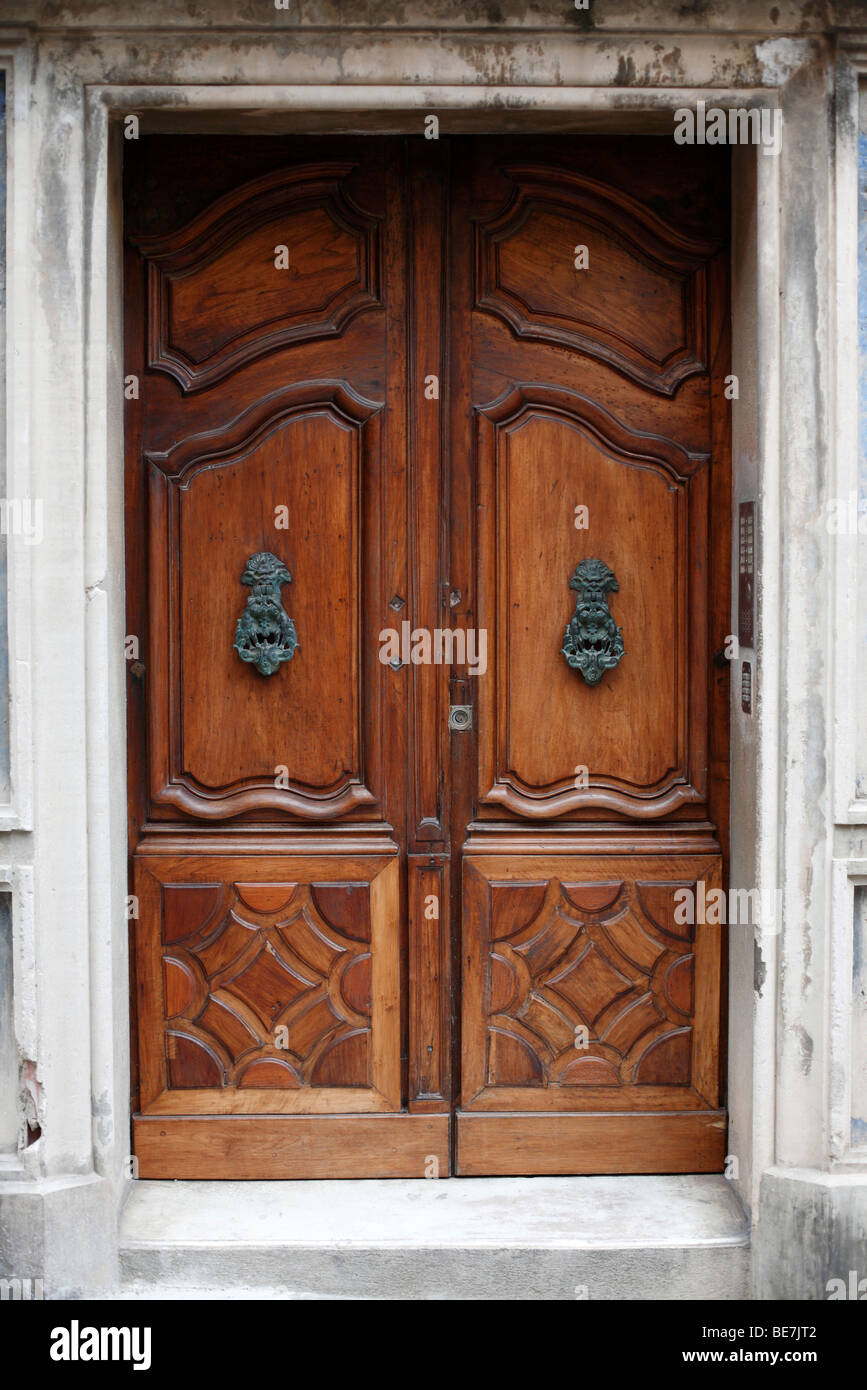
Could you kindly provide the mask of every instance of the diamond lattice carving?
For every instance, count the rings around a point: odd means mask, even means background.
[[[173,895],[189,891],[183,886],[166,886],[166,920],[190,929],[180,938],[175,924],[163,957],[166,988],[166,1047],[171,1087],[227,1086],[292,1088],[321,1085],[369,1086],[370,1002],[369,897],[366,884],[239,884],[222,889],[224,900],[215,910],[206,897],[179,899],[181,910],[172,903]],[[188,918],[206,913],[194,927]]]
[[[546,885],[493,884],[488,1067],[488,1084],[495,1086],[534,1085],[613,1086],[643,1084],[685,1085],[690,1082],[694,959],[691,946],[692,928],[675,920],[673,892],[683,884],[569,883],[552,880]]]

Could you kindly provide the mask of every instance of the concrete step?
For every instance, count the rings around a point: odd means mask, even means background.
[[[721,1175],[276,1182],[134,1182],[121,1222],[122,1298],[169,1298],[482,1299],[726,1299],[749,1297],[749,1239],[747,1222],[735,1191]]]

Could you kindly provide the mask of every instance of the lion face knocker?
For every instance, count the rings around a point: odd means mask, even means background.
[[[298,644],[295,627],[282,606],[281,589],[284,584],[291,582],[291,574],[283,562],[269,552],[260,552],[249,558],[240,581],[252,587],[246,606],[236,625],[234,647],[243,661],[253,664],[262,675],[269,676],[277,671],[281,663],[291,659]]]
[[[581,561],[569,581],[569,587],[578,592],[575,612],[567,626],[561,651],[570,667],[580,670],[586,682],[591,685],[598,683],[606,669],[614,668],[624,655],[622,629],[616,625],[609,611],[607,594],[619,591],[618,582],[610,568],[601,560],[592,558]]]

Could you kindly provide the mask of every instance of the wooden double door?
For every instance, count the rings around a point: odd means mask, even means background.
[[[728,670],[717,658],[729,628],[730,520],[728,403],[727,170],[724,154],[648,137],[143,137],[125,150],[129,782],[134,1044],[134,1148],[141,1177],[286,1178],[720,1170],[726,1148],[720,1041],[723,929],[699,909],[724,880],[728,767]]]

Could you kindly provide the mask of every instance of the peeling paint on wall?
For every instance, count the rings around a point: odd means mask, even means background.
[[[755,940],[754,945],[754,990],[757,996],[761,997],[767,975],[767,968],[759,942]]]
[[[37,1074],[37,1064],[30,1059],[24,1059],[21,1064],[20,1073],[20,1089],[25,1129],[24,1146],[27,1147],[35,1142],[41,1135],[43,1089]]]
[[[805,1076],[809,1076],[812,1066],[814,1047],[813,1039],[802,1024],[796,1024],[792,1030],[797,1042],[799,1053],[799,1062],[801,1070]]]

